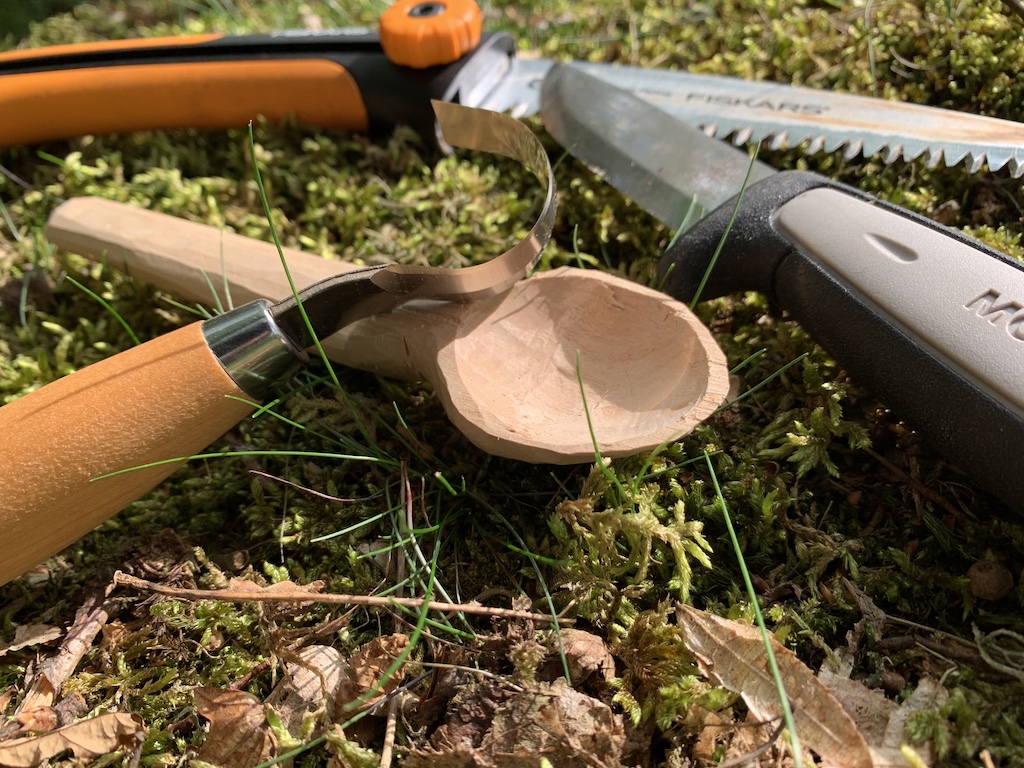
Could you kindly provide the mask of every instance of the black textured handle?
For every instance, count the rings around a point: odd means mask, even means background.
[[[703,292],[703,299],[745,289],[763,292],[809,331],[849,372],[922,432],[932,445],[1020,513],[1024,511],[1024,473],[1020,472],[1021,449],[1024,445],[1024,267],[1000,253],[922,217],[816,175],[792,172],[771,177],[747,188],[737,216]],[[683,300],[691,300],[726,229],[734,204],[728,202],[680,238],[664,256],[660,269],[665,290]]]

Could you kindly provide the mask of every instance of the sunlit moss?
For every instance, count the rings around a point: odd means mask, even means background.
[[[460,597],[525,592],[539,611],[551,603],[603,628],[623,668],[613,694],[624,712],[668,731],[682,728],[689,707],[724,708],[733,700],[695,678],[659,605],[680,596],[719,612],[749,618],[749,608],[702,457],[707,450],[737,528],[744,559],[774,605],[768,616],[780,638],[815,662],[822,647],[840,648],[860,615],[842,590],[852,581],[888,613],[970,638],[972,627],[1021,626],[1023,528],[998,518],[1006,510],[929,449],[884,404],[884,393],[867,393],[801,330],[756,293],[708,301],[696,309],[726,351],[741,391],[759,389],[656,457],[616,460],[609,469],[536,467],[483,456],[452,428],[428,385],[383,381],[359,372],[338,371],[370,439],[317,366],[275,409],[289,421],[265,417],[240,425],[219,447],[374,450],[379,462],[305,460],[283,457],[197,461],[54,560],[51,583],[3,587],[3,603],[32,595],[27,606],[3,615],[2,640],[42,612],[67,622],[86,595],[106,585],[111,567],[155,561],[148,548],[175,535],[187,544],[171,560],[205,547],[195,575],[204,587],[222,587],[230,576],[260,574],[268,581],[323,579],[330,591],[369,593],[386,574],[359,546],[391,547],[405,513],[404,461],[417,525],[442,522],[438,581]],[[487,26],[513,31],[524,48],[561,57],[671,67],[901,99],[1017,119],[1024,95],[1015,67],[1024,57],[1018,20],[995,1],[959,5],[937,0],[860,5],[751,0],[526,4],[499,0],[485,7]],[[195,319],[151,288],[47,246],[41,230],[50,211],[65,197],[94,194],[266,239],[270,230],[256,194],[245,130],[102,135],[1,152],[0,162],[32,188],[0,176],[0,196],[18,235],[0,224],[0,399],[7,401],[131,345],[122,327],[62,276],[68,273],[108,301],[143,339]],[[465,154],[439,159],[407,128],[373,139],[299,126],[258,124],[254,135],[274,220],[285,244],[359,263],[462,265],[490,259],[523,233],[536,209],[537,181],[513,164]],[[169,728],[188,715],[193,686],[231,684],[274,657],[286,632],[307,632],[327,611],[272,618],[250,605],[158,601],[144,613],[147,624],[98,651],[68,685],[95,707],[117,706],[141,713],[150,727],[143,764],[174,764],[203,734]],[[816,170],[928,216],[943,212],[956,227],[1013,256],[1021,256],[1019,183],[1004,172],[971,176],[961,167],[928,169],[923,163],[817,155],[792,148],[761,153],[775,167]],[[329,26],[373,24],[381,4],[332,2],[216,3],[142,0],[81,4],[4,43],[24,47],[141,35],[263,31],[301,25],[310,13]],[[560,185],[560,216],[541,269],[570,264],[611,270],[648,284],[671,233],[545,137]],[[1022,712],[985,708],[1008,697],[965,675],[946,708],[916,716],[911,736],[934,739],[947,756],[967,756],[983,748],[1008,763],[1020,757]],[[965,574],[974,560],[989,552],[1016,567],[1017,590],[995,606],[971,596]],[[390,616],[363,610],[329,639],[349,649],[374,633],[391,631]],[[895,662],[913,679],[926,665],[912,653],[884,659],[868,650],[859,661],[865,677]],[[0,667],[0,691],[21,682],[26,668],[22,658]],[[46,292],[20,300],[31,264],[45,277]],[[383,513],[382,517],[341,537],[312,541]],[[248,682],[263,695],[273,680],[271,671]],[[410,588],[422,589],[423,572],[416,569]],[[141,599],[123,592],[127,611]],[[949,503],[940,507],[919,485]],[[639,367],[634,377],[661,375]]]

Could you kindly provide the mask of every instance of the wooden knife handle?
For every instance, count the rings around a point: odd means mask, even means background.
[[[253,407],[230,396],[245,398],[209,349],[197,322],[59,379],[0,408],[0,585],[10,580],[69,545],[170,475],[180,464],[165,464],[100,479],[105,474],[199,452],[252,412]]]

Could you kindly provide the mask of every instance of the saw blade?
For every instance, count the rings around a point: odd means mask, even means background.
[[[985,166],[994,171],[1006,167],[1015,179],[1024,175],[1024,124],[1001,119],[889,100],[719,76],[625,66],[577,63],[591,75],[630,92],[691,125],[701,128],[709,135],[739,144],[764,140],[771,149],[802,146],[810,153],[842,150],[847,158],[881,155],[885,161],[923,159],[929,167],[964,165],[973,173]]]

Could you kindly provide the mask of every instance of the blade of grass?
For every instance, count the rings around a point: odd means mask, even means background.
[[[738,193],[726,228],[704,273],[692,300],[688,303],[691,310],[699,303],[701,296],[720,255],[729,233],[733,226],[747,188],[757,155],[761,149],[759,141],[750,154],[750,160],[743,183]]]
[[[581,356],[581,352],[577,348],[576,355],[576,374],[589,434],[594,448],[596,465],[600,467],[602,472],[609,481],[618,491],[620,495],[620,504],[624,505],[628,503],[631,507],[633,497],[627,493],[616,475],[602,456],[596,436],[583,382]]]
[[[341,391],[342,387],[314,329],[306,311],[303,303],[299,298],[299,292],[284,254],[282,245],[275,225],[259,167],[255,145],[253,124],[250,120],[248,127],[249,147],[252,160],[252,165],[260,198],[268,224],[272,240],[277,250],[282,267],[292,295],[296,300],[300,315],[306,328],[313,339],[319,355],[326,367],[336,388]]]
[[[802,751],[790,703],[770,641],[770,637],[748,569],[720,485],[709,455],[705,452],[704,457],[715,491],[717,499],[721,507],[728,534],[736,555],[746,591],[755,615],[756,621],[761,633],[770,670],[775,683],[787,730],[796,768],[803,768]]]
[[[292,295],[296,301],[299,312],[305,326],[314,342],[319,357],[323,362],[336,389],[354,419],[359,430],[367,444],[373,445],[373,440],[358,414],[355,404],[341,384],[334,369],[308,316],[283,252],[283,247],[274,224],[271,210],[259,169],[255,146],[253,123],[250,121],[248,128],[249,144],[253,168],[261,201],[273,242],[276,248]]]
[[[552,625],[556,634],[562,666],[562,670],[566,680],[571,683],[572,678],[562,642],[560,621],[554,605],[554,601],[537,558],[528,547],[520,534],[511,524],[496,508],[480,495],[470,491],[471,497],[491,512],[493,517],[508,531],[528,558],[535,577],[542,590],[547,607],[552,619]],[[479,520],[475,516],[470,518],[473,525],[480,531]]]
[[[72,277],[66,275],[66,279],[84,293],[96,301],[108,312],[112,315],[128,334],[132,341],[136,346],[142,343],[131,327],[117,311],[104,299],[99,295]]]
[[[433,599],[433,590],[436,583],[437,563],[440,551],[440,537],[436,541],[430,564],[430,573],[423,599],[423,603],[407,645],[396,657],[373,687],[342,708],[343,712],[351,710],[363,704],[377,693],[405,663],[417,645],[428,619],[429,609],[429,604]],[[362,716],[358,714],[341,724],[343,730]]]
[[[248,451],[227,451],[206,453],[168,459],[128,468],[109,473],[92,478],[92,482],[123,474],[153,467],[204,459],[255,456],[300,456],[308,458],[323,458],[339,460],[351,460],[375,462],[380,461],[377,457],[324,452],[293,450],[252,450]]]

